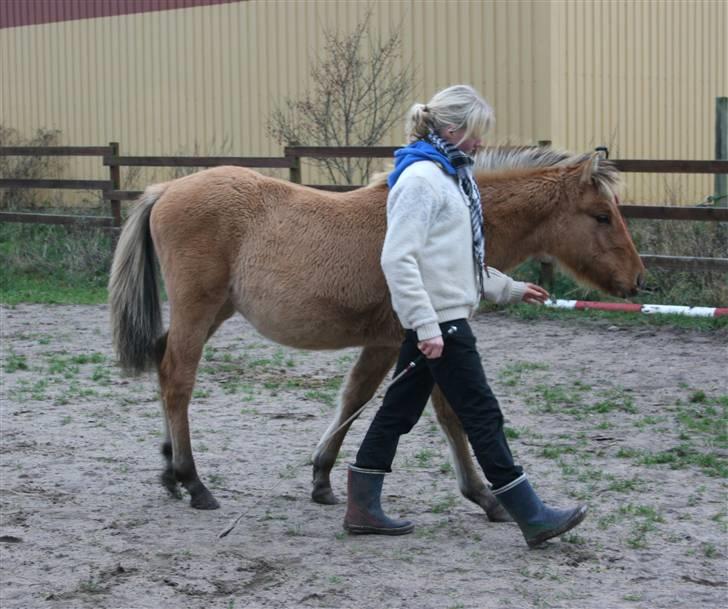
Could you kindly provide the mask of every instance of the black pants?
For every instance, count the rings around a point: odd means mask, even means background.
[[[498,403],[487,382],[476,346],[476,340],[467,321],[463,319],[440,324],[445,340],[442,356],[436,359],[426,359],[388,389],[382,405],[376,414],[357,454],[356,467],[390,471],[400,436],[409,432],[421,416],[435,383],[439,386],[460,420],[477,459],[488,479],[495,489],[507,484],[522,474],[522,469],[515,465],[503,431],[503,417]],[[418,340],[415,331],[407,330],[395,371],[395,376],[420,354],[417,345]],[[445,336],[449,326],[456,326],[458,330],[449,336]]]

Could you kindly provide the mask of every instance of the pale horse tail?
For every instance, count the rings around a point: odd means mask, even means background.
[[[153,206],[166,189],[166,183],[147,188],[125,223],[114,254],[109,283],[109,300],[113,345],[120,365],[125,373],[135,375],[150,369],[157,364],[158,343],[163,334],[163,329],[158,280],[157,259],[150,231],[150,216]]]

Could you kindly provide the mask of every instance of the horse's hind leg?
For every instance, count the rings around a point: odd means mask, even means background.
[[[470,447],[460,421],[439,388],[435,386],[432,396],[432,400],[437,418],[447,438],[455,464],[456,475],[462,495],[477,504],[484,509],[490,521],[495,522],[505,522],[511,519],[481,478],[471,456]]]
[[[227,307],[209,303],[174,307],[164,350],[159,366],[159,381],[166,418],[168,438],[163,445],[163,453],[168,460],[171,447],[171,469],[169,461],[162,475],[162,483],[172,494],[176,494],[176,481],[180,482],[190,493],[192,507],[203,509],[215,509],[220,506],[199,478],[192,453],[188,416],[188,409],[198,365],[205,341],[230,314]]]
[[[165,467],[160,476],[160,482],[174,498],[181,499],[182,495],[180,491],[177,477],[174,470],[172,442],[170,434],[169,425],[167,421],[166,412],[163,412],[164,416],[165,439],[162,444],[161,449],[161,453],[164,459]],[[229,319],[236,311],[231,301],[227,301],[218,313],[212,325],[208,330],[207,335],[208,340],[225,320]],[[166,350],[167,334],[165,334],[158,343],[157,348],[158,357],[157,365],[159,368],[163,356]]]
[[[399,346],[392,347],[365,347],[361,352],[357,361],[351,370],[340,398],[336,415],[322,438],[341,425],[359,408],[371,399],[382,380],[395,362]],[[344,427],[325,442],[319,442],[313,457],[313,483],[312,498],[316,503],[329,504],[338,503],[331,488],[330,473],[334,465],[342,443],[351,423]]]

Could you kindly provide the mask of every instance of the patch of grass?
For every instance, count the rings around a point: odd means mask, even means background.
[[[303,393],[303,397],[307,399],[325,404],[327,407],[332,408],[335,406],[336,398],[336,394],[328,391],[316,390],[309,390]]]
[[[640,478],[634,477],[630,479],[617,478],[612,475],[607,475],[609,482],[606,490],[619,493],[627,493],[636,491],[645,483]]]
[[[594,413],[609,413],[614,411],[627,412],[625,413],[636,414],[637,410],[632,397],[626,394],[626,390],[622,388],[613,388],[602,395],[603,399],[593,404],[586,406],[585,410]]]
[[[576,451],[574,447],[569,445],[551,445],[543,447],[541,454],[544,458],[553,459],[559,459],[562,455],[567,454],[574,454]]]
[[[548,369],[548,365],[543,363],[522,361],[524,362],[515,362],[504,367],[500,372],[499,376],[502,383],[507,386],[514,386],[522,382],[523,377],[529,373],[535,371]]]
[[[431,512],[437,514],[449,511],[457,502],[457,498],[453,495],[449,495],[444,498],[435,502],[431,507]]]
[[[688,405],[679,404],[678,409],[677,419],[683,433],[681,437],[685,440],[689,440],[697,434],[707,439],[715,446],[723,449],[728,448],[728,396],[724,395],[714,398],[701,391],[693,394]]]
[[[108,231],[70,226],[31,224],[0,223],[0,253],[6,262],[0,266],[0,302],[11,305],[23,302],[50,304],[98,304],[106,302],[108,297],[106,288],[111,259],[112,248],[111,237]],[[78,210],[52,210],[57,213],[69,214],[78,213]],[[105,210],[98,215],[109,215]],[[89,210],[82,210],[87,215]]]
[[[430,466],[434,454],[431,450],[424,448],[417,452],[414,456],[417,466],[425,468]]]
[[[692,403],[703,403],[706,401],[707,397],[705,392],[701,390],[695,392],[690,396],[689,401]]]
[[[448,461],[443,461],[439,467],[439,471],[444,474],[450,474],[452,473],[454,468],[453,468],[452,464]]]
[[[11,374],[20,370],[27,370],[28,366],[26,356],[23,354],[17,354],[11,350],[4,362],[3,368],[6,373]]]
[[[703,543],[702,545],[703,555],[707,558],[715,558],[721,555],[719,551],[715,545],[711,543]]]
[[[634,549],[641,549],[647,547],[647,538],[648,534],[656,530],[658,523],[665,523],[664,519],[660,513],[655,508],[645,505],[637,505],[629,504],[619,508],[618,512],[623,517],[632,520],[632,527],[629,535],[626,541],[627,545]]]
[[[109,367],[105,366],[96,366],[92,373],[91,380],[101,385],[109,385],[111,382],[111,372]]]
[[[650,452],[644,451],[637,461],[641,464],[649,466],[656,465],[668,465],[673,469],[684,469],[693,466],[699,467],[705,474],[714,477],[728,478],[728,464],[724,458],[714,453],[704,453],[684,444],[664,451]]]
[[[527,399],[527,403],[536,407],[537,411],[542,413],[571,412],[571,414],[578,414],[581,409],[573,410],[574,408],[582,405],[582,396],[571,388],[565,385],[555,385],[539,384],[534,387],[533,393]]]
[[[572,532],[565,535],[561,537],[562,541],[575,545],[586,545],[587,541],[586,538],[578,534]]]
[[[507,439],[515,439],[519,438],[521,434],[520,433],[517,429],[506,426],[504,426],[504,433]]]

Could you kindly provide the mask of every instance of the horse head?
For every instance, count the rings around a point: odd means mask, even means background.
[[[486,230],[490,230],[494,265],[502,264],[504,269],[511,268],[529,256],[550,255],[579,280],[617,296],[623,297],[635,294],[642,280],[644,268],[618,208],[619,194],[624,184],[615,165],[596,153],[579,155],[549,148],[523,147],[488,148],[475,157],[486,218]]]
[[[556,241],[554,254],[564,266],[579,279],[617,296],[623,297],[634,295],[640,287],[645,270],[619,209],[619,198],[623,183],[615,165],[603,158],[599,152],[580,158],[579,162],[564,168],[563,202],[558,206],[557,221],[569,233]]]

